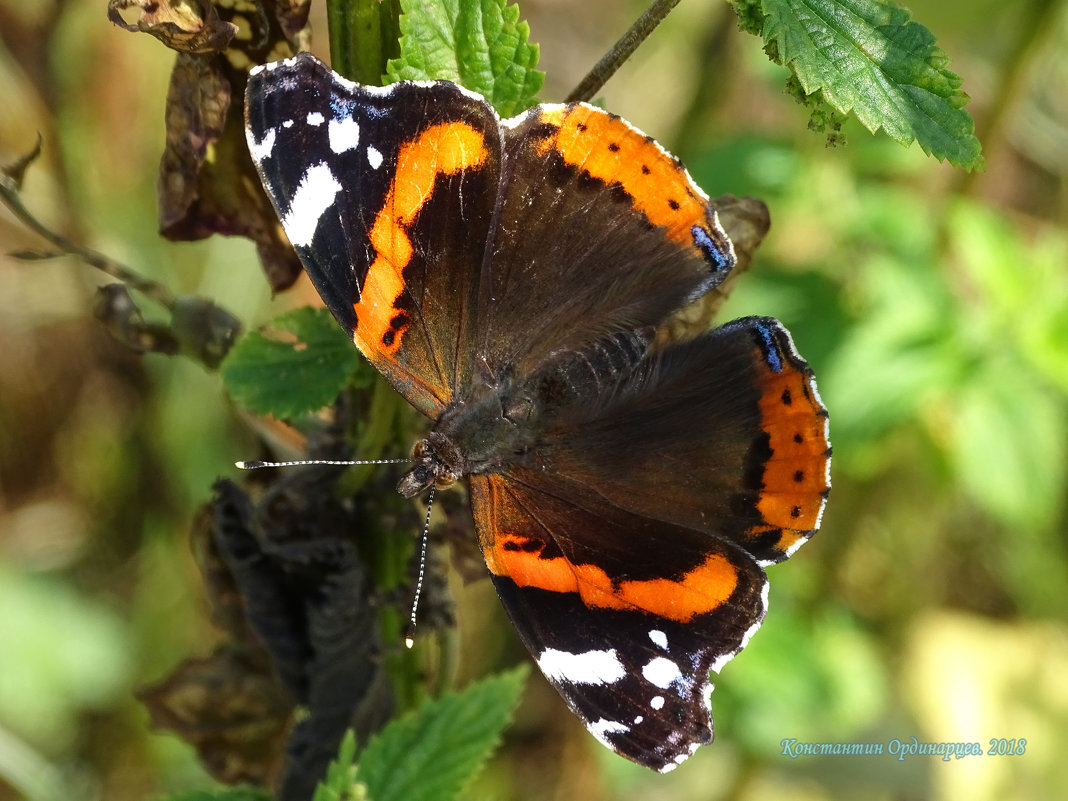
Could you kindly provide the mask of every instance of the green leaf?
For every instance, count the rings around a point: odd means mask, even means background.
[[[359,760],[358,780],[367,786],[368,797],[374,801],[448,801],[457,795],[481,767],[499,741],[500,734],[509,722],[525,683],[528,672],[526,665],[514,670],[473,683],[460,692],[449,694],[425,704],[414,712],[391,723],[370,741]]]
[[[366,787],[358,781],[355,759],[356,749],[355,734],[350,730],[345,735],[340,745],[338,757],[330,763],[325,779],[319,783],[313,796],[313,801],[357,801],[367,798]]]
[[[85,711],[110,708],[127,690],[133,669],[129,637],[119,612],[76,590],[72,583],[63,583],[57,575],[15,571],[7,563],[0,563],[0,718],[4,727],[25,737],[31,743],[46,743],[57,749],[65,747],[78,736],[78,720]]]
[[[271,414],[280,418],[291,418],[317,410],[331,403],[343,388],[359,374],[370,376],[368,368],[352,342],[345,337],[327,310],[304,307],[284,314],[273,322],[270,333],[250,332],[235,345],[222,367],[222,375],[229,392],[239,403],[260,414]]]
[[[974,135],[974,120],[963,107],[969,98],[960,88],[961,78],[947,69],[948,57],[935,43],[934,35],[925,27],[910,20],[909,12],[891,3],[874,0],[761,0],[764,21],[762,33],[769,56],[793,70],[807,96],[820,92],[828,104],[842,114],[851,112],[872,132],[882,129],[893,139],[906,147],[916,140],[927,154],[970,169],[982,169],[981,145]],[[753,3],[744,3],[748,27],[752,27]]]
[[[246,786],[237,786],[207,789],[199,789],[180,792],[162,797],[159,801],[272,801],[273,797],[269,792],[261,788]]]
[[[401,57],[389,61],[386,80],[450,80],[482,94],[502,116],[511,116],[533,105],[535,95],[543,83],[544,73],[535,69],[539,55],[538,46],[527,43],[530,27],[519,19],[519,8],[501,0],[402,0],[401,32]]]
[[[1063,399],[1036,382],[1016,361],[992,359],[973,376],[973,381],[954,396],[954,427],[951,442],[957,475],[978,506],[1009,528],[1023,527],[1044,529],[1053,526],[1064,510],[1064,489],[1068,468],[1064,444],[1068,437],[1068,417]]]

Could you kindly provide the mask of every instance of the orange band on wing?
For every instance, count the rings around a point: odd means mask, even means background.
[[[604,570],[593,564],[574,564],[562,557],[542,558],[540,541],[513,534],[498,533],[492,546],[483,551],[491,573],[509,578],[520,587],[534,587],[555,592],[577,593],[587,607],[594,608],[639,610],[685,623],[695,616],[713,611],[730,597],[739,582],[737,568],[721,554],[712,554],[702,563],[678,579],[625,580],[614,583]]]
[[[620,184],[651,222],[666,229],[669,238],[682,245],[693,245],[692,226],[708,227],[707,203],[692,184],[681,165],[667,154],[652,140],[642,135],[618,117],[586,106],[549,109],[541,114],[540,120],[559,129],[554,138],[544,140],[540,147],[544,156],[551,148],[559,153],[565,161],[606,182]]]
[[[757,508],[769,528],[783,528],[783,536],[778,547],[785,550],[800,538],[788,530],[808,532],[817,527],[828,489],[827,465],[829,449],[825,425],[826,412],[813,393],[810,376],[795,368],[788,367],[777,373],[769,372],[762,379],[760,406],[763,428],[769,436],[769,445],[773,454],[765,466]],[[749,534],[760,533],[752,529]]]
[[[358,322],[354,337],[357,346],[366,354],[377,352],[392,355],[398,348],[412,320],[394,306],[404,290],[403,270],[414,252],[408,229],[431,196],[438,176],[452,174],[481,166],[489,156],[483,134],[467,124],[454,122],[435,125],[423,131],[419,138],[402,146],[398,154],[397,171],[382,209],[375,218],[369,237],[376,254],[363,283],[360,299],[354,304]]]

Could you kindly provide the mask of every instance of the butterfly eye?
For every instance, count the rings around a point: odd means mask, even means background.
[[[458,479],[457,476],[450,472],[445,472],[435,477],[434,486],[439,489],[443,489],[455,484]]]

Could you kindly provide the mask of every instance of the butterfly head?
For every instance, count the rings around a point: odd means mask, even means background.
[[[415,464],[401,479],[397,486],[397,490],[404,498],[411,498],[432,486],[443,488],[454,483],[467,472],[463,468],[464,461],[459,449],[451,439],[436,432],[431,432],[428,437],[417,442],[412,450],[411,459]]]

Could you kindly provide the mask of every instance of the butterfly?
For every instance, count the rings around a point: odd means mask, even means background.
[[[369,362],[431,423],[397,489],[406,497],[456,482],[466,483],[479,544],[501,602],[544,675],[596,739],[623,756],[660,772],[674,768],[712,738],[711,676],[744,647],[766,616],[768,584],[764,567],[788,558],[818,529],[830,486],[828,420],[811,371],[779,321],[761,316],[735,320],[688,340],[659,345],[655,334],[669,316],[722,283],[737,260],[712,204],[676,159],[619,117],[586,104],[540,105],[503,122],[484,98],[449,82],[401,82],[382,88],[347,82],[309,54],[252,69],[245,99],[249,150],[285,231],[322,299]]]

